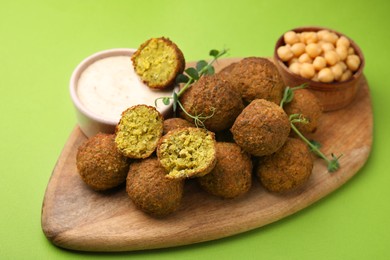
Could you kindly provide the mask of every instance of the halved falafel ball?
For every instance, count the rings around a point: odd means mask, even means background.
[[[84,182],[93,189],[96,190],[101,191],[113,188],[123,183],[126,178],[129,166],[129,160],[119,152],[114,141],[115,137],[113,134],[107,134],[99,133],[86,140],[78,149],[76,157],[76,164],[78,172]]]
[[[173,118],[165,119],[163,123],[163,135],[167,134],[169,131],[180,128],[187,127],[195,127],[195,125],[188,121],[182,118],[180,118],[176,117],[178,118]]]
[[[156,149],[158,141],[162,135],[163,131],[163,117],[154,107],[145,105],[137,105],[127,109],[123,112],[120,120],[116,128],[116,135],[115,142],[119,150],[126,156],[130,158],[136,158],[136,159],[149,157]]]
[[[307,145],[302,140],[294,138],[288,138],[288,139],[281,149],[274,154],[260,158],[256,171],[256,174],[264,187],[271,192],[282,193],[287,193],[303,187],[310,177],[313,169],[313,158]]]
[[[157,149],[157,155],[161,164],[166,170],[168,178],[182,178],[203,176],[209,173],[214,167],[216,163],[216,158],[215,137],[213,133],[204,129],[189,127],[185,128],[181,128],[170,131],[160,139]]]
[[[126,190],[130,198],[137,207],[143,211],[153,216],[162,217],[172,213],[178,209],[183,195],[184,180],[166,178],[166,173],[156,157],[149,157],[149,158],[134,162],[131,166],[128,173],[126,181]]]
[[[264,99],[279,104],[282,98],[285,85],[283,80],[276,66],[269,59],[258,57],[250,57],[242,59],[241,61],[232,64],[221,70],[217,75],[221,75],[221,77],[230,82],[241,95],[245,103],[249,103],[256,99]]]
[[[235,142],[246,151],[255,156],[265,156],[273,153],[280,149],[289,136],[290,128],[290,122],[288,116],[281,107],[272,102],[262,99],[256,99],[251,102],[242,112],[237,118],[231,129]]]
[[[212,116],[204,121],[204,126],[209,130],[215,132],[221,131],[230,128],[234,122],[235,118],[240,114],[244,106],[239,94],[228,81],[226,81],[215,75],[207,75],[209,76],[204,76],[198,81],[193,84],[180,98],[181,103],[186,111],[191,115]],[[180,116],[191,122],[195,121],[185,113],[182,110]]]
[[[307,134],[314,133],[318,126],[319,120],[322,114],[322,107],[319,100],[310,90],[306,89],[299,89],[294,91],[294,95],[292,101],[284,105],[284,110],[288,115],[297,114],[301,114],[304,118],[308,120],[308,123],[296,123],[295,125],[302,134]]]
[[[216,143],[217,157],[217,162],[213,170],[208,174],[202,177],[197,178],[198,182],[203,189],[213,195],[223,198],[235,198],[248,192],[252,184],[252,163],[250,155],[244,151],[235,143],[218,142]]]
[[[183,54],[176,44],[167,38],[162,37],[160,38],[152,38],[143,43],[131,57],[135,71],[140,77],[143,82],[151,88],[160,89],[164,89],[172,85],[175,81],[176,76],[181,73],[182,73],[185,67],[185,60]]]

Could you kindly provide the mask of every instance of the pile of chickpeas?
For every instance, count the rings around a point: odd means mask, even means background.
[[[321,30],[317,32],[304,32],[298,33],[293,31],[289,31],[284,34],[284,39],[285,45],[281,46],[277,49],[277,53],[280,58],[288,67],[290,71],[305,78],[315,81],[324,82],[328,83],[345,81],[351,78],[353,73],[357,71],[361,63],[360,57],[356,54],[354,49],[351,45],[350,40],[344,36],[340,36],[335,33],[328,30]]]

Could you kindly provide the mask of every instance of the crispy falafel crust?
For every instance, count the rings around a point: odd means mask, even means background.
[[[247,103],[249,103],[255,99],[264,99],[279,104],[282,98],[285,85],[283,80],[276,66],[268,59],[260,57],[247,57],[238,62],[229,65],[220,71],[217,75],[221,75],[226,80],[232,83],[232,84],[241,95],[243,100]]]
[[[163,135],[167,134],[169,131],[180,128],[187,127],[195,127],[195,125],[185,119],[176,117],[177,118],[169,118],[164,120],[163,127]]]
[[[302,140],[294,138],[288,138],[288,139],[282,148],[274,154],[260,158],[256,171],[256,174],[264,187],[271,192],[282,193],[286,193],[294,191],[304,186],[304,185],[311,176],[314,164],[312,155],[307,146]]]
[[[198,182],[203,189],[209,193],[219,197],[229,199],[244,195],[246,193],[250,190],[252,183],[252,163],[250,155],[244,151],[235,143],[219,142],[216,143],[217,157],[217,163],[213,170],[208,174],[202,177],[197,178]]]
[[[111,134],[110,135],[99,133],[85,141],[78,149],[76,157],[76,164],[78,172],[84,182],[93,189],[100,191],[109,189],[119,185],[125,181],[129,166],[129,160],[117,150],[114,140],[115,136]]]
[[[322,112],[322,107],[319,100],[310,90],[306,89],[299,89],[294,91],[294,97],[290,103],[285,104],[284,108],[285,112],[289,115],[294,114],[302,114],[303,117],[308,120],[308,123],[296,123],[295,125],[302,134],[307,134],[314,133],[317,129]]]
[[[183,193],[184,180],[175,179],[168,179],[164,170],[156,157],[149,157],[149,158],[134,162],[130,167],[126,181],[126,191],[133,203],[141,210],[155,217],[163,217],[174,212],[179,208]]]
[[[205,127],[209,130],[215,132],[221,131],[230,128],[234,122],[235,118],[240,114],[244,106],[239,94],[232,86],[229,82],[216,75],[206,75],[196,82],[181,96],[180,100],[184,108],[189,114],[207,116],[213,115],[212,117],[205,120],[204,123]],[[194,120],[182,111],[181,112],[180,116],[191,122]]]
[[[174,84],[177,75],[183,72],[185,67],[185,60],[182,52],[177,45],[167,38],[163,37],[158,38],[152,38],[143,43],[131,57],[135,71],[140,77],[145,84],[152,88],[159,89],[164,89]]]
[[[159,140],[163,132],[163,116],[157,111],[155,107],[144,105],[137,105],[129,108],[123,112],[120,120],[116,128],[116,134],[115,143],[122,154],[130,158],[138,159],[149,157],[155,150]]]
[[[160,162],[166,171],[168,178],[184,178],[204,176],[210,172],[214,167],[216,163],[216,158],[215,137],[214,133],[203,129],[191,127],[186,127],[173,130],[169,132],[160,139],[157,149],[157,155]]]
[[[282,147],[282,146],[287,139],[290,131],[290,121],[283,109],[274,103],[263,99],[256,99],[247,106],[237,118],[231,129],[235,142],[246,151],[255,156],[263,156],[271,154],[275,152]]]

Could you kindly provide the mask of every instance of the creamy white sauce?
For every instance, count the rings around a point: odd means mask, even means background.
[[[173,90],[154,90],[146,86],[139,78],[134,71],[132,62],[129,56],[114,56],[99,60],[93,63],[82,72],[77,84],[77,94],[79,99],[86,109],[100,117],[109,120],[119,121],[122,112],[133,105],[142,104],[153,106],[156,98],[167,96],[171,96]],[[157,106],[165,107],[160,100]]]

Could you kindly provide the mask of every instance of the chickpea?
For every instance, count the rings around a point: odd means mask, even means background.
[[[293,63],[289,66],[289,70],[295,74],[300,75],[301,64],[297,62],[294,63]]]
[[[314,43],[309,43],[306,47],[305,49],[307,54],[312,58],[314,58],[321,54],[322,50],[320,46],[318,44]]]
[[[299,42],[299,38],[297,34],[295,34],[297,33],[293,31],[289,31],[284,34],[284,40],[286,44],[290,44],[292,45],[298,42]]]
[[[299,56],[298,61],[301,63],[312,63],[313,60],[312,59],[307,53],[303,53],[303,54]]]
[[[321,47],[323,51],[324,52],[331,51],[335,49],[334,45],[331,43],[327,42],[323,42],[321,43]]]
[[[349,47],[348,50],[348,55],[356,54],[355,53],[355,52],[353,48],[351,47]]]
[[[299,63],[298,58],[296,57],[294,57],[287,62],[287,63],[289,66],[294,63]]]
[[[291,46],[291,51],[293,52],[294,56],[298,57],[305,52],[305,44],[301,42],[297,43],[296,43]]]
[[[304,41],[304,43],[308,44],[313,43],[314,43],[318,42],[318,38],[316,33],[314,32],[307,32],[307,34],[305,34]]]
[[[328,33],[323,35],[323,39],[321,39],[327,42],[331,43],[335,45],[339,37],[337,36],[338,35],[332,32],[330,32]]]
[[[321,56],[318,56],[314,59],[313,64],[314,68],[318,71],[326,67],[327,62],[326,62],[325,58]]]
[[[339,46],[337,46],[335,51],[337,51],[335,52],[339,55],[340,59],[341,60],[345,60],[347,58],[348,54],[348,50],[345,46],[341,45]]]
[[[318,73],[314,73],[316,74],[310,79],[317,82],[319,81],[318,77]]]
[[[340,61],[340,58],[338,54],[334,51],[327,51],[324,56],[326,61],[327,61],[327,65],[328,64],[331,66],[335,64]]]
[[[317,35],[319,40],[323,40],[324,37],[323,36],[328,33],[329,33],[329,31],[324,29],[325,30],[321,30],[317,32]]]
[[[343,73],[343,69],[341,65],[339,64],[341,63],[337,63],[329,68],[331,69],[331,70],[334,76],[335,81],[336,80],[339,80],[341,77]]]
[[[294,55],[291,50],[288,46],[281,46],[277,49],[277,53],[281,60],[283,61],[287,61],[293,57]]]
[[[352,76],[352,72],[350,70],[346,70],[342,75],[340,79],[340,81],[345,81],[351,78]]]
[[[342,69],[343,73],[344,72],[347,70],[347,66],[344,61],[340,61],[336,64],[340,64],[339,65]]]
[[[347,59],[346,60],[346,64],[349,70],[353,71],[353,72],[357,70],[359,67],[361,62],[359,56],[358,56],[354,54],[352,55],[348,55]]]
[[[300,42],[305,43],[305,39],[308,32],[302,32],[298,34],[298,36],[300,40]]]
[[[337,40],[336,45],[337,47],[342,46],[344,46],[347,50],[350,46],[350,42],[349,39],[344,36],[339,36],[341,37]]]
[[[318,72],[318,78],[320,82],[323,82],[328,83],[333,81],[334,80],[334,76],[330,68],[324,68]]]
[[[312,64],[310,63],[302,63],[300,67],[300,74],[302,77],[310,79],[311,78],[315,75],[315,70]]]

